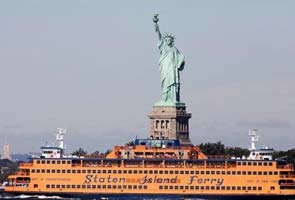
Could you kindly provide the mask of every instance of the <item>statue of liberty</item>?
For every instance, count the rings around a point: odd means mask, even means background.
[[[162,90],[162,98],[160,102],[156,103],[157,106],[174,106],[180,104],[180,82],[179,71],[183,70],[185,64],[184,57],[174,45],[174,41],[175,37],[170,34],[166,34],[162,35],[160,31],[159,26],[157,23],[159,21],[157,13],[153,18],[154,26],[155,24],[155,29],[158,35],[158,47],[160,51],[160,57],[159,61],[160,69],[160,74]]]

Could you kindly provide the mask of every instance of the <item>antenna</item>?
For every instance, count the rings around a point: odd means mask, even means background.
[[[251,145],[249,149],[250,150],[256,150],[256,146],[255,145],[259,140],[259,136],[257,134],[258,129],[254,128],[250,129],[249,130],[249,136],[251,136]]]
[[[63,139],[65,134],[67,131],[67,129],[65,128],[57,128],[56,139],[56,140],[58,143],[58,147],[62,149],[65,149],[64,143]]]

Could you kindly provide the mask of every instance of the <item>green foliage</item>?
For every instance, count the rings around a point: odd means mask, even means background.
[[[0,183],[1,183],[6,180],[9,175],[13,174],[17,171],[18,165],[20,163],[16,163],[6,159],[2,159],[4,160],[0,160]]]
[[[202,152],[206,154],[207,155],[223,155],[231,157],[237,157],[248,156],[250,152],[249,151],[248,149],[244,149],[239,147],[227,147],[219,141],[215,143],[204,143],[206,144],[201,143],[199,146]]]
[[[291,164],[295,165],[295,148],[285,151],[275,151],[273,155],[273,158],[276,159],[281,158],[287,161],[288,162],[293,163]]]
[[[73,155],[75,155],[79,157],[81,156],[85,156],[87,154],[87,150],[86,152],[83,148],[79,148],[79,149],[74,151],[72,154]]]

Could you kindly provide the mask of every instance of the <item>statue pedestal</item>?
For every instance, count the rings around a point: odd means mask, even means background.
[[[180,103],[179,105],[172,106],[168,106],[156,104],[153,108],[153,110],[148,116],[150,119],[150,137],[153,139],[179,139],[181,144],[182,145],[191,146],[192,144],[189,137],[189,118],[191,118],[191,113],[186,113],[186,107],[184,103]]]

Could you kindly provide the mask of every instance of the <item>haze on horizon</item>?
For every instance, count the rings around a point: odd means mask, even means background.
[[[136,137],[141,138],[148,137],[149,120],[147,115],[152,109],[153,104],[160,99],[160,83],[158,67],[159,52],[157,48],[157,40],[152,20],[154,14],[159,13],[161,31],[171,33],[176,36],[175,46],[185,55],[186,65],[181,75],[181,100],[186,103],[188,111],[192,113],[190,124],[190,136],[194,144],[220,141],[229,146],[249,147],[248,128],[259,128],[260,142],[280,150],[294,148],[295,138],[295,61],[294,57],[295,41],[295,28],[292,24],[295,20],[295,1],[193,1],[111,1],[18,1],[0,1],[0,92],[0,144],[9,143],[12,153],[27,152],[38,152],[40,146],[46,142],[50,145],[55,139],[56,127],[64,127],[68,129],[65,141],[69,152],[81,147],[90,152],[98,150],[103,152],[115,145],[124,144]]]

